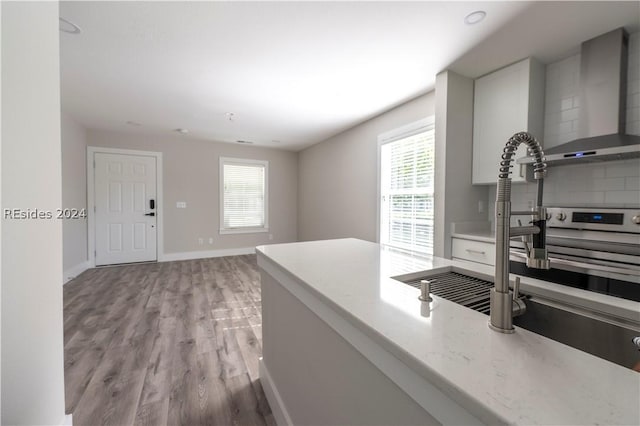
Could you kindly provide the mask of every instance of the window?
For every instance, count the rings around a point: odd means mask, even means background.
[[[380,220],[379,227],[381,244],[418,254],[433,254],[434,196],[434,130],[433,117],[379,136],[380,156]]]
[[[268,232],[268,201],[267,197],[268,165],[266,161],[239,159],[220,157],[220,234],[262,232]]]

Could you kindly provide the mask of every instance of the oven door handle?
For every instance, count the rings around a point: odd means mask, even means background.
[[[631,269],[620,268],[597,264],[591,264],[580,262],[559,258],[549,257],[550,265],[556,264],[576,267],[581,268],[587,270],[592,270],[597,271],[614,273],[633,276],[637,275],[639,271],[635,271]],[[527,254],[519,252],[511,251],[511,256],[516,257],[522,259],[527,259]]]

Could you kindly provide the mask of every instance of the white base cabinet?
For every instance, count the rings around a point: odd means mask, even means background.
[[[502,151],[509,138],[514,134],[521,131],[531,132],[542,144],[545,73],[545,67],[533,58],[528,58],[475,80],[474,91],[473,155],[472,174],[472,184],[496,184]],[[524,168],[514,163],[512,178],[514,182],[525,181],[526,174]],[[526,148],[521,145],[515,158],[526,156]]]

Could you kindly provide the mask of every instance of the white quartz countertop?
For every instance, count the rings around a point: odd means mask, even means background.
[[[452,237],[457,238],[491,243],[495,243],[495,232],[488,230],[474,230],[476,231],[456,232],[451,234]]]
[[[584,425],[589,424],[640,424],[640,374],[625,368],[520,328],[510,335],[494,332],[486,325],[489,317],[435,296],[428,309],[417,297],[419,291],[390,277],[408,276],[419,271],[445,271],[454,267],[490,274],[490,267],[438,258],[424,259],[411,257],[384,249],[376,244],[354,239],[342,239],[262,246],[257,248],[259,260],[270,262],[293,277],[337,312],[372,338],[380,345],[485,423]],[[640,303],[628,301],[569,288],[568,296],[584,299],[584,305],[634,318],[640,310]],[[562,286],[523,278],[523,290],[527,288],[551,295],[563,295]]]
[[[487,222],[459,222],[452,224],[451,235],[452,237],[491,243],[495,243],[495,233],[491,228],[491,223]]]

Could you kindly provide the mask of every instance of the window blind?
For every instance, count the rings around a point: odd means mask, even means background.
[[[434,128],[432,124],[416,134],[381,145],[381,210],[380,237],[381,243],[395,248],[423,254],[433,254],[434,207],[433,203],[434,183]]]
[[[260,164],[223,161],[223,220],[222,229],[266,228],[266,211],[265,164]]]

